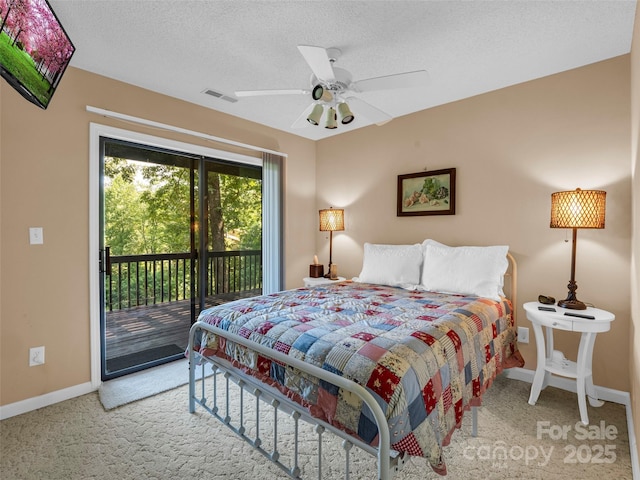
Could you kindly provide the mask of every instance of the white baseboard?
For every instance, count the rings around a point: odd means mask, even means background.
[[[604,387],[594,386],[600,400],[602,400],[629,406],[630,406],[630,393]],[[518,367],[504,370],[506,377],[516,379],[532,384],[535,371]],[[575,380],[551,375],[549,379],[548,385],[557,388],[575,393],[577,392]]]
[[[98,390],[90,381],[86,383],[67,388],[17,402],[5,405],[0,407],[0,421],[8,418],[51,405]]]
[[[625,392],[605,387],[594,386],[599,399],[602,400],[625,405],[631,459],[633,480],[640,480],[640,467],[638,453],[637,441],[635,435],[634,424],[631,405],[631,398],[629,392]],[[532,384],[535,371],[518,367],[504,370],[506,378],[524,381]],[[548,385],[564,390],[576,393],[576,381],[570,379],[551,375],[549,379]]]

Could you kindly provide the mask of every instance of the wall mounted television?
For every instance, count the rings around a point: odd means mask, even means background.
[[[75,48],[47,0],[0,0],[0,75],[26,99],[43,109],[47,108],[66,69],[74,52]]]

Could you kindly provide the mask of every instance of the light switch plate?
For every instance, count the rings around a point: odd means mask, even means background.
[[[43,244],[43,228],[41,227],[30,227],[29,232],[30,244],[33,245]]]

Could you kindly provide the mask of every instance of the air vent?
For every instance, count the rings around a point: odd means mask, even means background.
[[[233,103],[237,102],[238,100],[237,98],[212,89],[205,89],[202,93]]]

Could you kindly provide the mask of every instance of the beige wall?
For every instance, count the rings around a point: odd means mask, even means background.
[[[316,143],[76,69],[69,69],[47,112],[31,106],[2,81],[0,85],[0,265],[0,406],[89,381],[88,204],[89,121],[195,143],[199,141],[100,118],[85,111],[86,104],[289,153],[286,176],[286,287],[298,286],[315,252],[326,264],[329,240],[317,230],[317,209],[329,206],[346,207],[346,231],[334,235],[334,259],[343,275],[352,277],[360,271],[363,242],[410,243],[429,237],[454,245],[508,243],[520,266],[519,298],[523,302],[543,293],[564,297],[569,276],[571,246],[564,231],[548,229],[551,192],[579,187],[607,189],[607,229],[579,232],[577,268],[578,297],[617,314],[612,331],[597,338],[594,374],[596,384],[638,394],[638,356],[629,360],[630,302],[629,269],[631,245],[630,106],[629,55],[399,118],[382,127],[365,128]],[[458,168],[456,216],[396,218],[396,175],[449,167]],[[47,364],[34,368],[27,367],[28,347],[46,345]],[[44,246],[28,245],[28,226],[44,226]],[[578,340],[569,334],[559,337],[558,347],[575,356]],[[535,366],[535,345],[521,346],[529,369]],[[636,297],[633,321],[638,332],[638,314]],[[530,326],[519,306],[520,325]]]
[[[630,150],[630,90],[629,55],[500,90],[393,120],[384,126],[366,128],[318,142],[317,162],[318,208],[345,207],[346,231],[334,235],[333,258],[341,274],[350,277],[360,273],[363,243],[414,243],[430,237],[451,245],[508,244],[519,264],[519,325],[530,327],[520,303],[536,299],[540,292],[564,299],[570,274],[571,236],[566,230],[549,229],[550,195],[555,191],[577,188],[607,190],[606,229],[579,231],[576,276],[579,298],[615,313],[616,318],[611,331],[598,337],[595,347],[594,378],[596,384],[628,392],[630,289],[629,285],[631,184],[629,164]],[[451,167],[457,168],[456,216],[396,217],[397,175]],[[579,337],[569,333],[558,335],[557,347],[575,359]],[[535,369],[535,342],[520,347],[530,369]],[[316,247],[326,257],[327,238],[318,232]]]
[[[89,223],[89,123],[94,122],[221,149],[222,145],[203,142],[193,138],[109,120],[86,112],[86,104],[290,154],[286,163],[286,287],[298,286],[312,254],[316,221],[312,214],[315,209],[315,143],[262,126],[76,69],[71,68],[67,72],[48,109],[44,111],[28,103],[4,82],[0,82],[1,107],[0,112],[0,209],[2,228],[0,240],[1,281],[0,316],[0,404],[4,405],[90,381],[89,304],[89,254],[88,245]],[[28,367],[28,348],[41,345],[46,346],[46,364],[38,367]],[[28,229],[31,225],[44,227],[44,246],[31,246],[28,242]]]
[[[632,405],[635,424],[635,434],[636,442],[640,439],[640,5],[637,5],[631,54],[631,100],[632,110],[631,114],[632,166],[633,183],[632,192],[633,207],[632,226],[633,230],[632,235],[631,305],[631,321],[629,335],[629,345],[631,353],[629,360]],[[637,443],[638,458],[640,456],[640,444]]]

